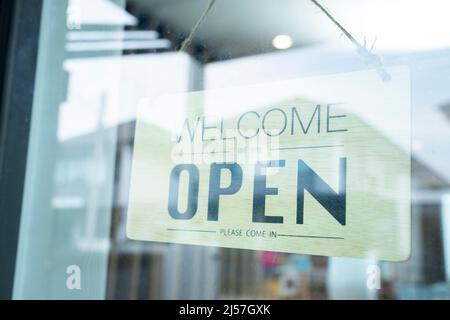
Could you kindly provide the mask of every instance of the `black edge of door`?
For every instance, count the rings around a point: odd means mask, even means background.
[[[27,154],[33,99],[42,4],[43,0],[1,0],[0,5],[0,300],[11,299],[13,294],[14,276],[19,233],[23,191],[27,159]]]

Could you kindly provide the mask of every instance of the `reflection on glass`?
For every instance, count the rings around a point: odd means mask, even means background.
[[[44,4],[24,199],[14,293],[14,298],[121,299],[287,298],[291,299],[354,298],[373,299],[450,298],[449,181],[450,137],[449,106],[450,43],[445,33],[447,4],[441,1],[407,3],[412,12],[401,11],[405,1],[384,1],[374,6],[373,1],[323,1],[332,13],[350,29],[361,43],[376,41],[373,51],[380,55],[385,66],[407,66],[411,72],[411,120],[400,116],[395,108],[383,111],[384,102],[377,106],[362,106],[357,114],[391,143],[410,150],[389,129],[411,122],[412,201],[411,257],[405,262],[382,262],[373,260],[305,255],[262,251],[127,240],[125,232],[136,117],[139,103],[169,94],[243,86],[367,69],[365,62],[331,24],[306,1],[288,2],[274,10],[272,1],[217,1],[186,52],[176,52],[206,4],[200,0],[172,2],[165,1],[123,0],[45,0]],[[164,113],[152,115],[155,139],[183,115],[168,109]],[[72,291],[67,288],[67,267],[78,264],[81,271],[81,289]],[[272,39],[277,34],[286,34],[293,38],[293,47],[287,50],[273,52]],[[206,102],[205,114],[213,116],[219,111],[231,119],[242,111],[226,104],[209,108]],[[267,91],[252,94],[252,105],[267,105],[278,100]],[[379,266],[379,289],[368,287],[368,271]],[[368,159],[366,169],[369,173],[375,164]],[[417,24],[415,14],[419,14],[422,24]]]

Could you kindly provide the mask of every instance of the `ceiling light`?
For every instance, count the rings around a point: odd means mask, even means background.
[[[293,39],[288,35],[278,35],[273,38],[272,43],[273,47],[277,49],[282,50],[290,48],[293,44]]]

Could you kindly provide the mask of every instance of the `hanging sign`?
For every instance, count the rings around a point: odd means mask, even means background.
[[[392,80],[385,82],[372,70],[232,88],[166,95],[152,101],[143,101],[139,109],[135,139],[127,224],[127,234],[130,239],[320,255],[368,258],[395,261],[407,259],[410,251],[410,175],[411,165],[410,142],[410,81],[407,67],[387,68]]]

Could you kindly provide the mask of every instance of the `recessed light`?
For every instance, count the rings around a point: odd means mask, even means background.
[[[282,50],[290,48],[293,44],[293,39],[288,35],[277,35],[272,39],[272,43],[273,47],[277,49]]]

